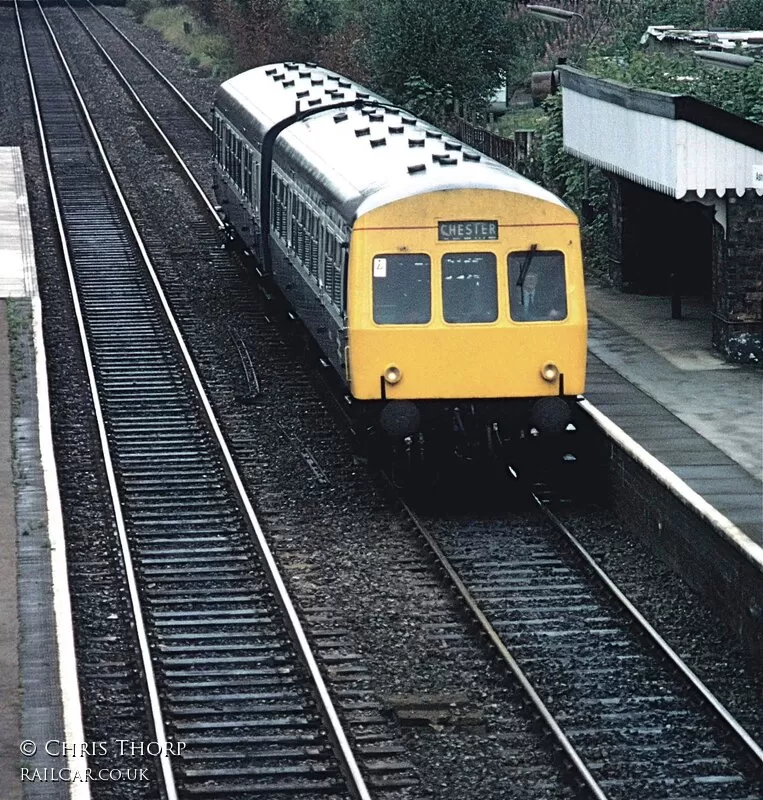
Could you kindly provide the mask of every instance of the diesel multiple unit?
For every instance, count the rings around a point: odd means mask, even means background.
[[[383,430],[392,440],[485,436],[488,442],[508,442],[525,436],[532,428],[544,435],[560,432],[569,421],[571,401],[583,391],[586,359],[586,313],[578,220],[572,211],[551,193],[354,82],[313,65],[283,63],[256,68],[226,81],[217,92],[214,111],[216,192],[227,219],[279,287],[342,380],[357,412],[372,429]]]

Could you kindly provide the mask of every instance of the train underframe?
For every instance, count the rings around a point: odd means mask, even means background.
[[[575,450],[578,443],[576,422],[577,398],[572,395],[537,398],[450,400],[407,400],[351,401],[351,413],[356,431],[360,434],[370,459],[383,468],[400,484],[435,483],[444,472],[462,468],[503,472],[510,467],[531,479],[566,470],[569,474],[579,457]]]

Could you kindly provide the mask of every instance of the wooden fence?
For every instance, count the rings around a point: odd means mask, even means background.
[[[512,138],[503,137],[486,129],[474,125],[461,117],[453,117],[445,123],[446,129],[463,142],[505,165],[520,172],[524,173],[532,170],[534,159],[534,150],[538,146],[539,136],[535,130],[516,130]]]

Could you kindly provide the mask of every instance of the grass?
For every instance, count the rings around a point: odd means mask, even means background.
[[[496,133],[502,136],[509,138],[518,130],[533,130],[537,128],[544,115],[542,108],[534,108],[514,112],[510,111],[501,116],[496,122]]]
[[[179,50],[187,54],[192,65],[210,73],[213,77],[226,78],[234,73],[231,46],[223,36],[210,32],[206,26],[196,18],[188,8],[182,5],[147,7],[139,0],[127,5],[142,21],[146,25],[158,31],[166,41]]]

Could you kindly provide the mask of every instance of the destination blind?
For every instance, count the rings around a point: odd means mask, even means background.
[[[498,240],[498,220],[475,220],[473,221],[446,221],[438,223],[438,240],[443,241],[459,241]]]

